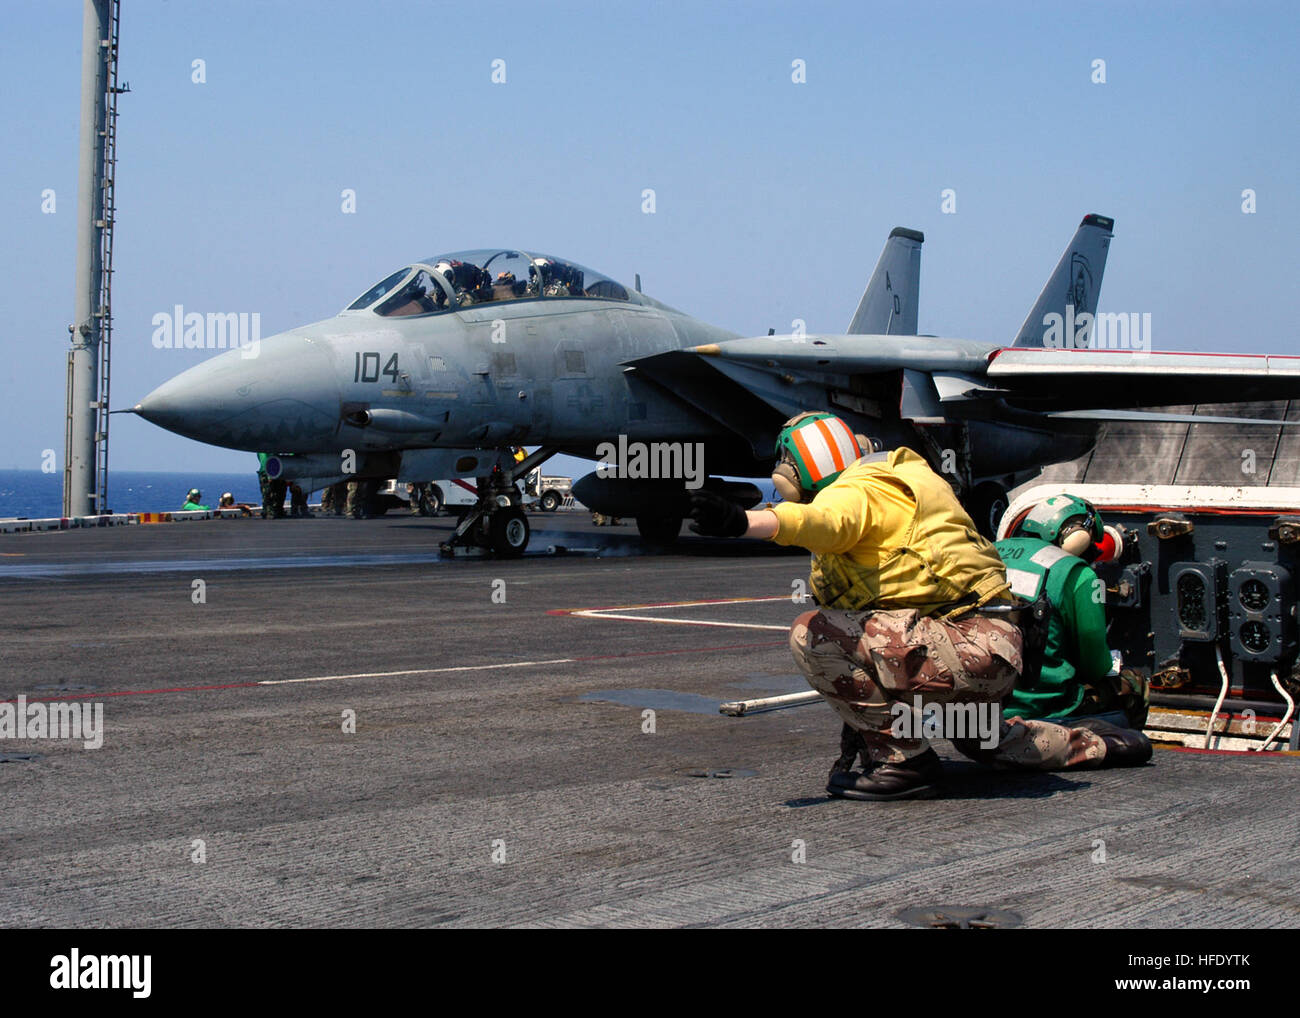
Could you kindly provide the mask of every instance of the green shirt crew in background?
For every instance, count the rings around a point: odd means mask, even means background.
[[[205,505],[199,504],[201,497],[201,492],[198,488],[193,488],[188,492],[186,501],[182,507],[182,511],[206,511],[210,508]]]

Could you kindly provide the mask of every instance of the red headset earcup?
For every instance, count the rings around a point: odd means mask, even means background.
[[[1104,562],[1118,559],[1123,550],[1123,541],[1122,536],[1118,530],[1111,526],[1105,526],[1103,540],[1096,545],[1099,553],[1095,561]]]

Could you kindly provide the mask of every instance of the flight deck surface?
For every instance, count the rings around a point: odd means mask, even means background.
[[[807,556],[764,545],[683,539],[670,554],[642,555],[633,525],[597,528],[578,513],[532,515],[532,552],[520,561],[439,560],[452,520],[413,518],[214,521],[0,536],[0,604],[6,620],[0,699],[103,703],[103,747],[59,740],[0,741],[0,786],[8,804],[0,824],[0,911],[9,926],[900,926],[906,910],[980,909],[1012,912],[1024,926],[1296,926],[1300,920],[1297,758],[1163,750],[1147,768],[1047,774],[991,772],[939,744],[949,777],[943,799],[877,804],[827,799],[823,784],[838,747],[839,720],[824,703],[738,718],[719,716],[716,703],[805,690],[786,645],[793,581],[806,578]],[[548,555],[548,545],[601,550]]]

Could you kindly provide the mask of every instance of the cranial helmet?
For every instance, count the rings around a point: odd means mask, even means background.
[[[1080,557],[1091,563],[1102,557],[1111,557],[1115,550],[1102,548],[1109,534],[1094,506],[1085,500],[1069,494],[1053,495],[1036,504],[1014,529],[1013,536],[1032,536],[1056,545],[1068,554]]]
[[[197,503],[201,496],[200,490],[196,488],[191,488],[186,496],[188,500]]]
[[[843,420],[827,412],[805,412],[787,421],[778,437],[775,449],[778,463],[771,477],[776,491],[784,500],[801,503],[810,502],[818,492],[832,483],[844,469],[863,455],[863,444]]]

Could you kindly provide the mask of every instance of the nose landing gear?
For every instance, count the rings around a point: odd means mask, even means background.
[[[516,482],[559,450],[543,446],[521,461],[515,462],[507,469],[496,469],[490,476],[478,479],[479,501],[461,520],[451,538],[440,546],[440,554],[445,557],[494,555],[499,558],[516,558],[523,555],[530,538],[530,525],[521,505],[521,497]]]

